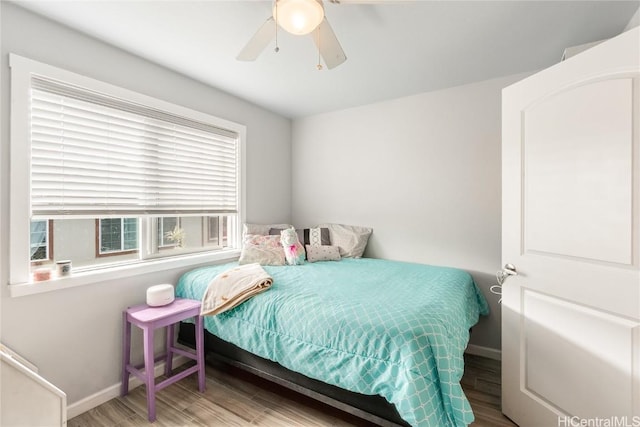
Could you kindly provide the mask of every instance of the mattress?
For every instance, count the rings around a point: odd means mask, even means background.
[[[403,419],[413,426],[463,426],[472,422],[474,417],[460,384],[463,371],[463,353],[469,339],[469,328],[477,322],[480,315],[488,313],[488,305],[469,274],[458,269],[376,259],[344,259],[338,262],[307,263],[299,266],[263,266],[274,279],[272,287],[230,311],[205,318],[205,328],[212,334],[245,350],[307,376],[357,393],[382,396],[394,405]],[[176,296],[200,300],[207,286],[216,275],[236,265],[232,263],[196,269],[183,275],[176,286]]]

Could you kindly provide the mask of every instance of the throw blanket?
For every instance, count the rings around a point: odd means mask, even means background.
[[[268,289],[274,281],[258,263],[248,264],[229,269],[217,275],[209,284],[202,298],[201,315],[215,315],[230,310],[253,296]]]

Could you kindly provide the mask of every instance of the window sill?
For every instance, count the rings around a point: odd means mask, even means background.
[[[66,289],[111,280],[118,279],[166,270],[194,266],[214,262],[229,262],[238,259],[241,250],[233,249],[214,253],[210,252],[171,258],[165,258],[118,266],[86,271],[75,272],[69,276],[36,282],[12,284],[9,285],[9,294],[11,298],[43,293],[62,289]]]

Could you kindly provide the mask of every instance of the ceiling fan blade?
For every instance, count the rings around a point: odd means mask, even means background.
[[[273,17],[269,17],[265,22],[258,30],[241,51],[238,55],[236,59],[242,61],[254,61],[274,38],[276,33],[275,23]]]
[[[312,34],[315,43],[327,67],[331,69],[345,62],[347,58],[334,32],[326,18],[325,18],[318,27]]]

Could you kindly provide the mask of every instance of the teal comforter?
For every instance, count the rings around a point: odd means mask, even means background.
[[[362,258],[328,262],[309,263],[298,266],[267,266],[263,267],[274,279],[273,287],[229,311],[215,316],[205,317],[205,327],[209,332],[250,352],[274,361],[296,372],[358,393],[382,396],[395,405],[401,417],[414,426],[465,426],[475,419],[460,384],[463,371],[463,353],[469,339],[469,328],[477,322],[480,314],[488,314],[488,305],[468,273],[456,269],[376,259]],[[179,281],[175,292],[178,297],[201,299],[208,284],[217,275],[236,263],[202,268],[186,273]]]

